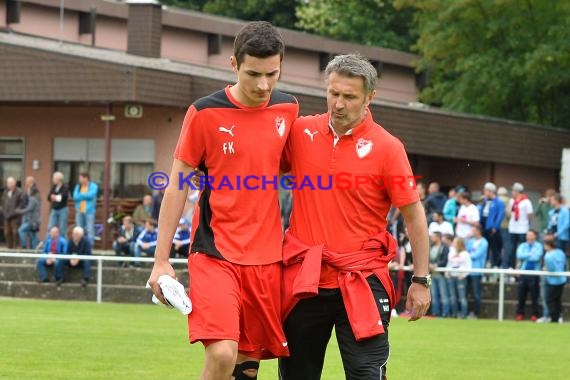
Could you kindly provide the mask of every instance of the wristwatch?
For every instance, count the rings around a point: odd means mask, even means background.
[[[424,285],[426,288],[430,288],[432,280],[430,274],[429,274],[425,276],[417,276],[413,275],[411,279],[412,283],[416,283]]]

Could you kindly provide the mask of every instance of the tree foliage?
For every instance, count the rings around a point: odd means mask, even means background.
[[[251,21],[256,20],[264,20],[272,22],[274,25],[295,30],[297,20],[295,10],[301,0],[289,0],[285,1],[279,0],[245,0],[241,1],[229,0],[160,0],[163,4],[205,12],[238,19]]]
[[[393,0],[310,0],[302,3],[297,9],[297,15],[299,19],[297,24],[302,30],[337,39],[368,45],[378,46],[400,50],[408,51],[415,40],[414,34],[410,27],[412,23],[412,9],[395,9]]]
[[[488,115],[554,126],[570,128],[570,1],[518,0],[399,0],[398,5],[409,6],[416,10],[416,21],[420,36],[417,42],[417,48],[422,56],[418,69],[428,73],[429,85],[421,92],[421,100],[453,110]]]

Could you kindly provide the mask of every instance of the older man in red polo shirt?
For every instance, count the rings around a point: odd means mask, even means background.
[[[377,72],[369,62],[357,55],[342,55],[334,58],[326,67],[328,113],[298,119],[293,126],[286,146],[282,169],[291,172],[292,177],[298,181],[293,188],[293,211],[284,244],[284,326],[291,357],[280,359],[280,378],[286,380],[320,380],[327,345],[334,326],[347,380],[385,379],[389,350],[387,329],[394,300],[394,289],[388,273],[388,263],[395,255],[397,243],[386,230],[386,217],[391,206],[399,208],[405,219],[413,251],[414,272],[407,302],[412,321],[420,319],[426,312],[430,304],[428,258],[428,234],[426,218],[416,190],[414,178],[402,143],[374,122],[368,106],[375,95]],[[333,183],[329,190],[318,190],[301,184],[329,184],[329,179]]]

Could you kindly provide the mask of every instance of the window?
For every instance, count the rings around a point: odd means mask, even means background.
[[[13,176],[20,184],[22,182],[23,170],[24,146],[24,139],[0,138],[0,190],[3,191],[7,177]]]
[[[118,197],[122,198],[131,197],[138,198],[149,192],[147,181],[149,176],[154,171],[154,141],[142,139],[112,139],[110,184],[111,188],[111,197]],[[88,172],[92,181],[99,185],[101,196],[103,192],[104,176],[104,139],[84,139],[56,138],[54,142],[54,169],[63,172],[66,181],[69,185],[71,192],[77,183],[79,174],[83,172]]]

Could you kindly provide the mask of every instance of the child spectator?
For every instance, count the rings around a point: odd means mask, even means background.
[[[49,237],[44,245],[43,253],[58,254],[64,254],[67,250],[67,244],[66,240],[62,237],[60,235],[59,227],[53,226],[49,232]],[[39,277],[39,282],[49,282],[49,278],[47,270],[48,267],[53,267],[56,263],[56,259],[49,257],[45,258],[38,259],[36,263],[36,267]],[[56,270],[55,277],[56,282],[59,282],[63,279],[58,276],[58,272]]]
[[[562,308],[562,295],[567,279],[563,276],[545,276],[546,282],[546,294],[547,302],[550,313],[550,318],[542,318],[536,321],[540,323],[543,322],[563,323],[563,319],[561,314]],[[556,247],[556,243],[554,239],[550,238],[545,238],[544,243],[544,248],[546,252],[544,259],[545,269],[550,272],[562,272],[565,270],[566,258],[564,252]]]
[[[449,248],[442,241],[442,234],[436,231],[431,234],[430,237],[432,244],[430,248],[430,261],[429,266],[432,273],[432,284],[431,288],[432,302],[432,315],[434,316],[449,317],[449,300],[446,281],[442,272],[433,272],[437,267],[446,267],[449,252]]]
[[[135,257],[141,257],[143,252],[149,256],[154,256],[155,251],[157,242],[158,231],[157,230],[157,222],[154,220],[148,220],[145,224],[145,229],[141,232],[137,238],[135,245]],[[140,262],[135,262],[135,266],[139,267],[141,266]]]
[[[65,272],[66,268],[78,268],[83,270],[83,274],[82,287],[86,287],[89,281],[91,273],[91,262],[88,260],[70,259],[63,259],[57,260],[55,268],[58,287],[65,279]],[[67,245],[66,254],[71,256],[76,255],[91,255],[91,244],[85,236],[84,229],[79,226],[75,226],[72,231],[72,236]]]
[[[171,251],[171,257],[177,257],[175,258],[183,257],[187,258],[189,253],[190,241],[190,225],[189,221],[185,218],[181,218],[179,222],[179,226],[176,231],[173,241]]]
[[[538,299],[539,291],[539,277],[535,275],[522,275],[519,280],[518,289],[518,300],[517,313],[515,318],[518,322],[524,320],[524,312],[527,295],[530,291],[532,306],[532,310],[531,321],[537,321],[539,313]],[[520,269],[525,270],[540,270],[540,262],[543,255],[543,246],[537,241],[538,233],[533,230],[529,230],[526,234],[526,242],[520,244],[517,249],[516,258],[521,261]]]
[[[466,294],[467,279],[468,273],[466,272],[457,272],[453,271],[446,273],[448,288],[451,313],[452,317],[466,318],[468,309]],[[448,257],[447,268],[464,270],[471,269],[472,264],[470,255],[466,250],[464,240],[461,238],[455,238],[453,242],[453,246],[450,248]],[[460,306],[458,311],[458,301]]]

